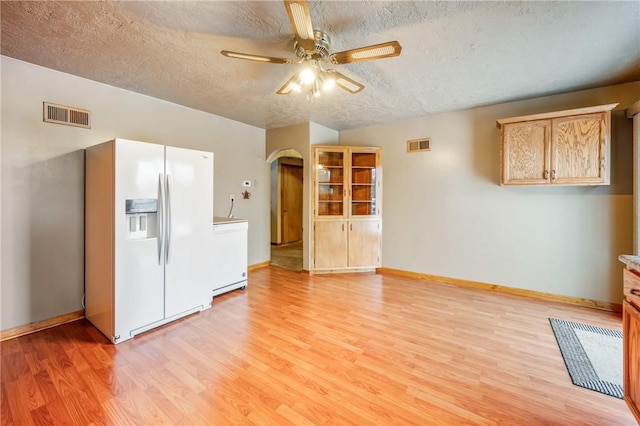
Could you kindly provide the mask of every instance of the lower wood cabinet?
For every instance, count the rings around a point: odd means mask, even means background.
[[[374,268],[380,266],[381,220],[350,220],[348,226],[349,226],[348,235],[348,267],[353,268]]]
[[[346,230],[347,220],[328,220],[326,221],[316,221],[314,225],[315,229],[315,237],[314,246],[315,250],[314,257],[314,270],[329,270],[346,268],[348,263],[347,258],[348,236]]]
[[[640,311],[629,303],[625,301],[623,305],[623,324],[624,346],[624,367],[625,375],[624,386],[625,400],[640,424]]]
[[[315,220],[314,263],[313,271],[317,272],[360,271],[372,270],[380,266],[381,262],[381,219],[359,219],[355,220]]]
[[[624,364],[623,368],[624,374],[624,399],[640,425],[640,276],[633,271],[626,269],[624,271],[624,289],[625,299],[623,302],[623,354]]]

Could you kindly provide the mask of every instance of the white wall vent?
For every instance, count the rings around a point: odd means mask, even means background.
[[[91,111],[44,102],[43,105],[43,121],[46,122],[68,125],[85,128],[91,128]]]
[[[421,139],[407,140],[407,152],[411,153],[414,152],[430,151],[430,138],[423,138]]]

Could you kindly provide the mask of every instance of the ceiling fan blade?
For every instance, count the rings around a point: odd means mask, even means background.
[[[269,63],[284,64],[288,64],[292,63],[291,60],[283,58],[277,58],[258,55],[249,54],[245,53],[223,50],[219,53],[227,57],[239,59],[249,60]]]
[[[293,92],[300,92],[301,88],[299,84],[298,85],[298,81],[299,77],[297,72],[277,91],[277,94],[285,95],[290,93]]]
[[[329,70],[331,74],[335,79],[335,83],[341,88],[353,94],[360,92],[364,89],[364,85],[363,85],[344,75],[334,70]]]
[[[308,49],[310,50],[314,48],[314,33],[309,10],[309,6],[306,0],[284,0],[285,7],[290,20],[291,25],[294,31],[295,36],[299,43],[304,49]]]
[[[391,57],[399,56],[401,52],[402,48],[397,41],[383,43],[359,48],[331,54],[329,58],[331,63],[338,64],[342,64],[358,62]]]

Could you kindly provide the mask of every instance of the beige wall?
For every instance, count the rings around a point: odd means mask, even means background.
[[[236,196],[235,216],[249,219],[249,264],[261,263],[269,259],[269,172],[264,160],[264,130],[220,117],[12,59],[3,56],[1,81],[2,195],[1,199],[2,265],[0,329],[6,329],[80,310],[84,284],[84,147],[117,137],[215,152],[214,214],[226,217],[229,207],[229,193]],[[61,125],[42,123],[42,101],[78,107],[92,111],[92,128],[88,130]],[[250,188],[251,200],[242,200],[242,180],[250,180],[259,184]]]
[[[384,267],[616,303],[621,303],[621,265],[617,260],[618,255],[632,251],[632,167],[631,120],[625,118],[622,110],[639,98],[640,87],[638,83],[628,84],[473,109],[340,132],[340,145],[371,145],[384,147],[384,192],[383,263]],[[499,187],[500,136],[495,119],[615,102],[621,103],[613,115],[611,185],[599,187]],[[406,153],[406,140],[431,137],[431,151],[411,154]]]

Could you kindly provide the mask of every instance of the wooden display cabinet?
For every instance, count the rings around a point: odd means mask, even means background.
[[[381,164],[381,148],[364,147],[314,146],[313,151],[315,178],[313,185],[314,191],[313,263],[312,272],[353,271],[372,270],[381,265],[381,201],[382,197]]]
[[[496,120],[501,131],[501,185],[608,185],[610,176],[610,133],[611,111],[619,104],[609,104],[600,106]]]

